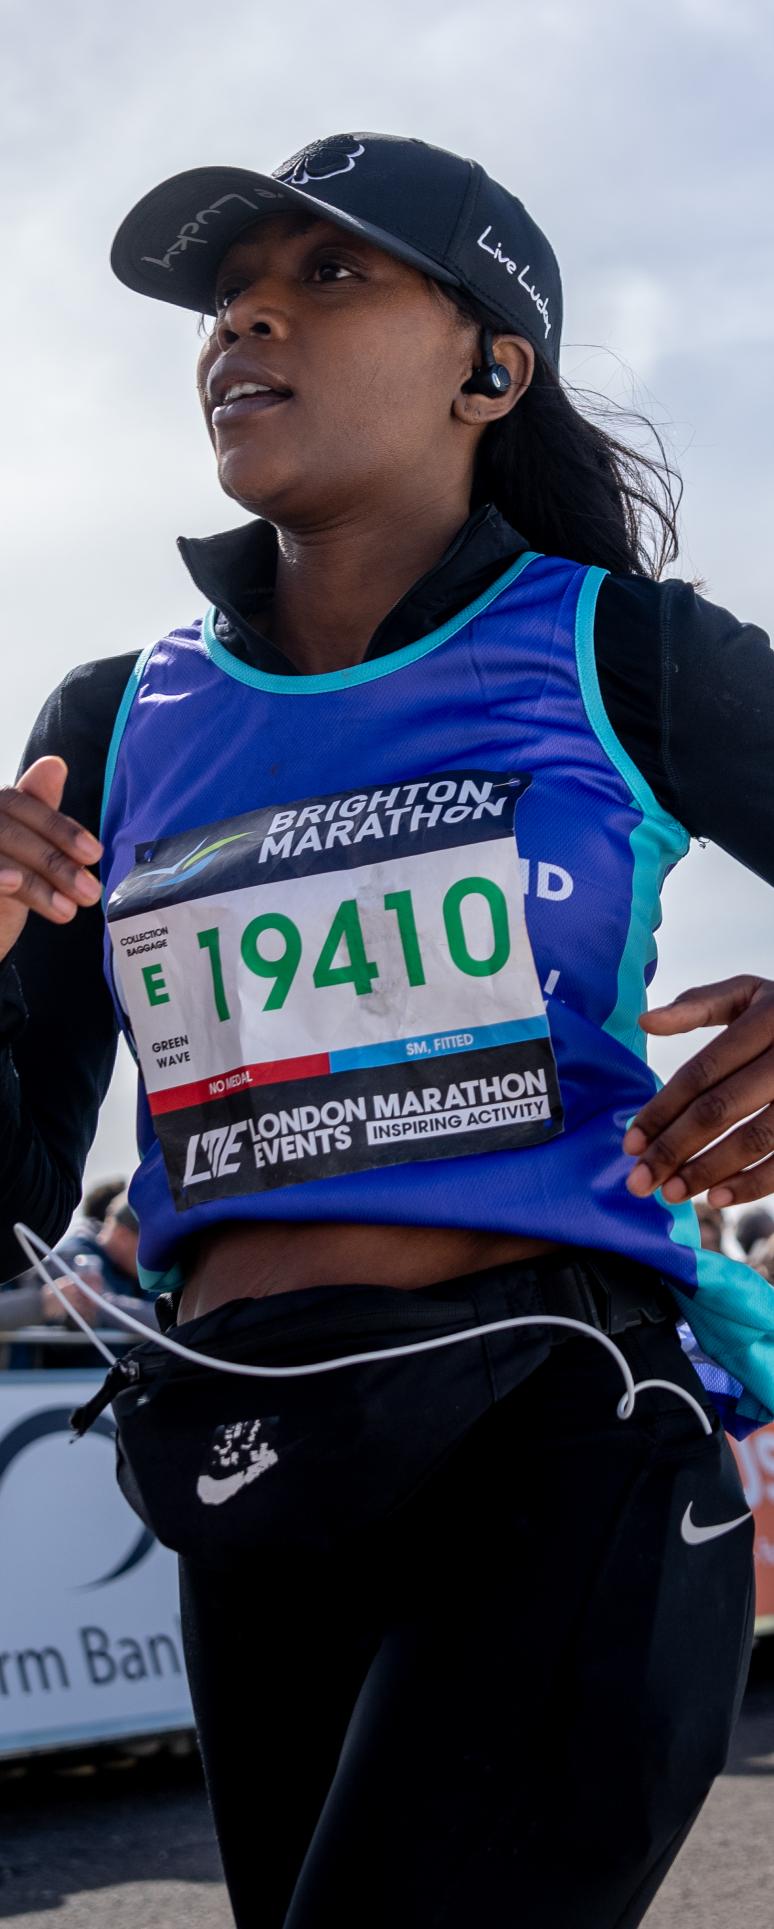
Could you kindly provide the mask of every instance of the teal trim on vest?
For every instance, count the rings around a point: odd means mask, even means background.
[[[128,678],[116,716],[109,746],[106,764],[100,815],[100,841],[104,842],[104,826],[118,757],[123,736],[144,669],[156,645],[155,640],[141,652]],[[139,1070],[139,1059],[128,1026],[124,1034],[128,1048]],[[107,909],[106,891],[103,886],[102,897],[102,907],[105,914]]]
[[[653,1195],[669,1213],[669,1235],[675,1244],[696,1249],[697,1287],[693,1296],[683,1291],[672,1275],[668,1283],[683,1315],[703,1352],[741,1383],[743,1390],[737,1401],[737,1413],[757,1428],[774,1420],[774,1303],[771,1285],[749,1265],[726,1255],[701,1248],[698,1219],[691,1200],[668,1207],[658,1191]]]
[[[668,1285],[681,1313],[706,1356],[739,1381],[743,1390],[736,1400],[736,1411],[756,1429],[774,1420],[774,1303],[771,1286],[746,1263],[702,1248],[698,1218],[692,1198],[679,1203],[666,1202],[659,1187],[650,1197],[664,1211],[669,1239],[676,1246],[691,1249],[696,1253],[697,1284],[693,1294],[683,1290],[676,1275],[669,1274]],[[657,1091],[663,1090],[664,1081],[653,1071]],[[637,1114],[632,1114],[626,1121],[627,1131]]]
[[[136,1261],[138,1281],[143,1293],[156,1297],[163,1292],[170,1291],[184,1284],[184,1276],[179,1263],[175,1262],[166,1271],[160,1272],[144,1267],[141,1262]]]
[[[276,675],[260,670],[232,656],[220,642],[215,632],[216,606],[208,606],[202,628],[202,640],[211,659],[218,668],[243,684],[282,696],[319,695],[375,680],[391,674],[437,649],[489,606],[503,590],[516,580],[528,564],[540,557],[542,552],[527,551],[478,598],[438,629],[418,641],[391,652],[387,656],[319,675]]]
[[[156,645],[155,641],[143,650],[133,667],[123,693],[116,717],[110,742],[106,764],[100,818],[100,840],[104,842],[103,829],[120,747],[128,719],[146,664]]]
[[[655,934],[663,920],[654,921],[653,914],[659,907],[662,887],[668,870],[688,852],[690,833],[660,805],[647,781],[616,736],[605,710],[599,684],[594,645],[595,612],[600,586],[609,571],[590,566],[583,581],[576,612],[576,660],[581,694],[588,720],[605,754],[628,786],[643,818],[629,836],[633,862],[631,914],[627,939],[619,964],[617,1001],[603,1028],[647,1063],[647,1039],[637,1021],[647,1004],[646,969],[656,956]],[[646,958],[641,958],[640,941],[642,927],[653,933]]]

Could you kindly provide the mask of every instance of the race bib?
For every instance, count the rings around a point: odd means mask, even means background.
[[[531,776],[460,770],[372,791],[349,791],[256,811],[137,847],[135,866],[112,894],[107,912],[118,995],[127,1012],[176,1208],[384,1165],[508,1149],[542,1142],[563,1130],[563,1110],[545,1006],[527,932],[513,814]]]

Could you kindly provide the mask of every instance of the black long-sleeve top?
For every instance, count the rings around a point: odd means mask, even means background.
[[[595,619],[595,654],[603,702],[615,733],[663,806],[696,838],[713,841],[759,877],[774,885],[774,654],[765,631],[703,598],[685,581],[609,575],[601,583]],[[118,1030],[102,969],[103,912],[98,904],[59,927],[32,913],[17,946],[0,968],[0,1280],[16,1275],[26,1262],[11,1228],[21,1218],[52,1241],[62,1234],[80,1197],[82,1174],[114,1063]],[[70,770],[61,807],[97,835],[106,760],[116,712],[138,651],[87,663],[72,670],[45,702],[21,758],[20,771],[44,754],[60,754]],[[197,589],[217,610],[217,635],[235,656],[276,674],[294,674],[291,663],[260,633],[260,614],[272,601],[278,537],[270,523],[255,521],[206,539],[178,538],[180,552]],[[419,640],[470,603],[529,546],[490,504],[471,515],[440,560],[389,611],[371,638],[366,656],[372,658]]]

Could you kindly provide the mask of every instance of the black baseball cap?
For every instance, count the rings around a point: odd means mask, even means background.
[[[298,152],[269,175],[232,167],[198,168],[182,172],[156,186],[133,207],[120,226],[111,247],[111,266],[120,280],[139,293],[210,315],[215,314],[214,289],[217,264],[241,230],[285,209],[304,207],[358,235],[443,283],[465,290],[496,324],[525,337],[558,370],[562,315],[562,287],[558,263],[548,240],[518,199],[490,177],[479,163],[416,139],[372,133],[329,136]]]

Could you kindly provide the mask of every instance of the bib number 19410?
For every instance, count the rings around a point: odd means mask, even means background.
[[[471,978],[492,977],[504,968],[512,951],[506,894],[496,882],[481,875],[459,878],[447,889],[440,905],[444,938],[450,961],[457,971]],[[269,910],[252,918],[242,931],[239,947],[242,964],[255,976],[271,982],[262,1009],[266,1012],[283,1008],[302,960],[304,941],[299,926],[288,914]],[[381,975],[378,961],[369,955],[357,899],[349,896],[339,903],[312,968],[312,983],[317,990],[349,984],[358,998],[370,993]],[[386,892],[381,903],[385,918],[393,919],[408,985],[414,989],[427,983],[423,945],[411,889]],[[209,962],[209,980],[215,1012],[221,1022],[232,1017],[222,955],[220,927],[214,925],[196,932],[197,943]],[[142,973],[149,1005],[158,1005],[170,1002],[161,965],[146,966]],[[476,917],[477,951],[471,949],[468,930],[471,916]]]

